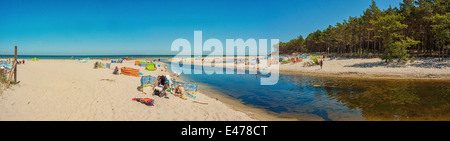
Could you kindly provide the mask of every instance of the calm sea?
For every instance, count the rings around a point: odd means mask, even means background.
[[[86,58],[88,57],[92,59],[97,59],[108,58],[112,59],[125,58],[132,58],[130,57],[137,58],[160,58],[158,57],[165,58],[171,58],[176,56],[174,55],[17,55],[17,58],[22,59],[30,59],[35,57],[38,59],[71,59]],[[10,58],[14,58],[14,55],[0,55],[0,59]],[[181,57],[197,57],[199,56],[195,56],[191,55],[191,56],[186,55]],[[205,57],[210,56],[212,55],[202,55],[202,57]]]
[[[95,59],[108,58],[113,59],[124,58],[128,57],[129,58],[133,57],[134,58],[160,58],[158,57],[165,58],[174,57],[174,55],[18,55],[18,58],[21,59],[28,59],[37,57],[35,58],[39,59],[70,59],[85,58],[90,57],[88,58]],[[0,59],[10,58],[14,58],[14,55],[0,55]]]
[[[95,59],[108,58],[113,59],[124,58],[128,57],[129,58],[133,57],[134,58],[160,58],[158,57],[165,58],[171,58],[176,56],[174,55],[18,55],[18,58],[21,59],[29,59],[37,57],[35,58],[39,59],[70,59],[85,58],[90,57],[88,58]],[[14,58],[14,55],[0,55],[0,59],[10,58]],[[195,56],[191,55],[191,56],[186,55],[184,56],[178,56],[187,58],[188,57],[197,57],[199,56]],[[205,57],[210,56],[212,55],[202,55],[202,57]],[[234,55],[237,56],[239,55]]]

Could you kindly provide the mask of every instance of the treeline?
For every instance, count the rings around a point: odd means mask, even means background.
[[[449,29],[450,21],[450,5],[449,0],[403,0],[399,7],[391,8],[382,11],[377,7],[376,2],[372,0],[372,4],[358,17],[350,17],[342,22],[323,30],[318,30],[308,35],[305,40],[302,36],[285,43],[280,43],[280,53],[285,54],[309,52],[321,52],[343,54],[347,53],[354,54],[361,56],[371,54],[377,54],[385,60],[390,61],[395,57],[399,58],[399,61],[407,61],[411,54],[414,57],[420,56],[423,57],[437,57],[441,58],[448,57],[450,45],[449,44],[450,33]]]

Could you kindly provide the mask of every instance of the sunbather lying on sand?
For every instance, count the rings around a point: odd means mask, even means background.
[[[181,85],[177,85],[175,88],[174,95],[179,97],[185,100],[188,99],[186,97],[186,93],[183,86]]]

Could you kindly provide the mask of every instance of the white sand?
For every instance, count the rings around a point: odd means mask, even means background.
[[[87,63],[80,63],[76,60],[40,60],[35,62],[31,61],[27,61],[25,65],[18,65],[18,75],[17,79],[21,82],[4,91],[0,97],[0,120],[95,120],[119,120],[132,121],[139,120],[186,121],[197,120],[201,121],[208,120],[254,120],[242,112],[236,111],[218,100],[205,96],[200,90],[197,95],[197,99],[188,98],[188,100],[183,100],[170,94],[168,99],[151,95],[152,89],[147,87],[143,90],[148,94],[144,94],[136,89],[140,84],[140,77],[127,76],[123,75],[113,75],[112,72],[116,65],[120,67],[125,66],[137,68],[146,75],[151,75],[168,74],[168,72],[161,72],[159,67],[157,71],[148,71],[141,67],[135,66],[133,61],[125,61],[121,64],[112,64],[110,69],[93,69],[94,63],[100,60],[92,60]],[[132,100],[132,98],[151,98],[155,99],[155,106],[148,106]]]
[[[324,61],[324,64],[321,70],[320,66],[307,67],[303,67],[303,63],[287,64],[283,64],[280,66],[280,70],[287,71],[314,72],[312,73],[327,73],[332,74],[355,73],[372,75],[399,76],[422,77],[428,76],[432,75],[445,77],[450,75],[450,67],[439,67],[439,65],[444,66],[449,66],[450,62],[446,61],[442,62],[438,62],[429,60],[417,60],[413,63],[407,63],[405,64],[394,62],[388,64],[381,60],[382,59],[374,58],[372,59],[346,59],[338,60]],[[426,65],[430,64],[430,66]]]

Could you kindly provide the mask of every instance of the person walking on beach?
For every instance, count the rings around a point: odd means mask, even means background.
[[[323,64],[323,60],[322,58],[319,62],[321,69],[322,69]]]
[[[98,67],[98,63],[97,61],[94,65],[94,69],[97,69]]]

